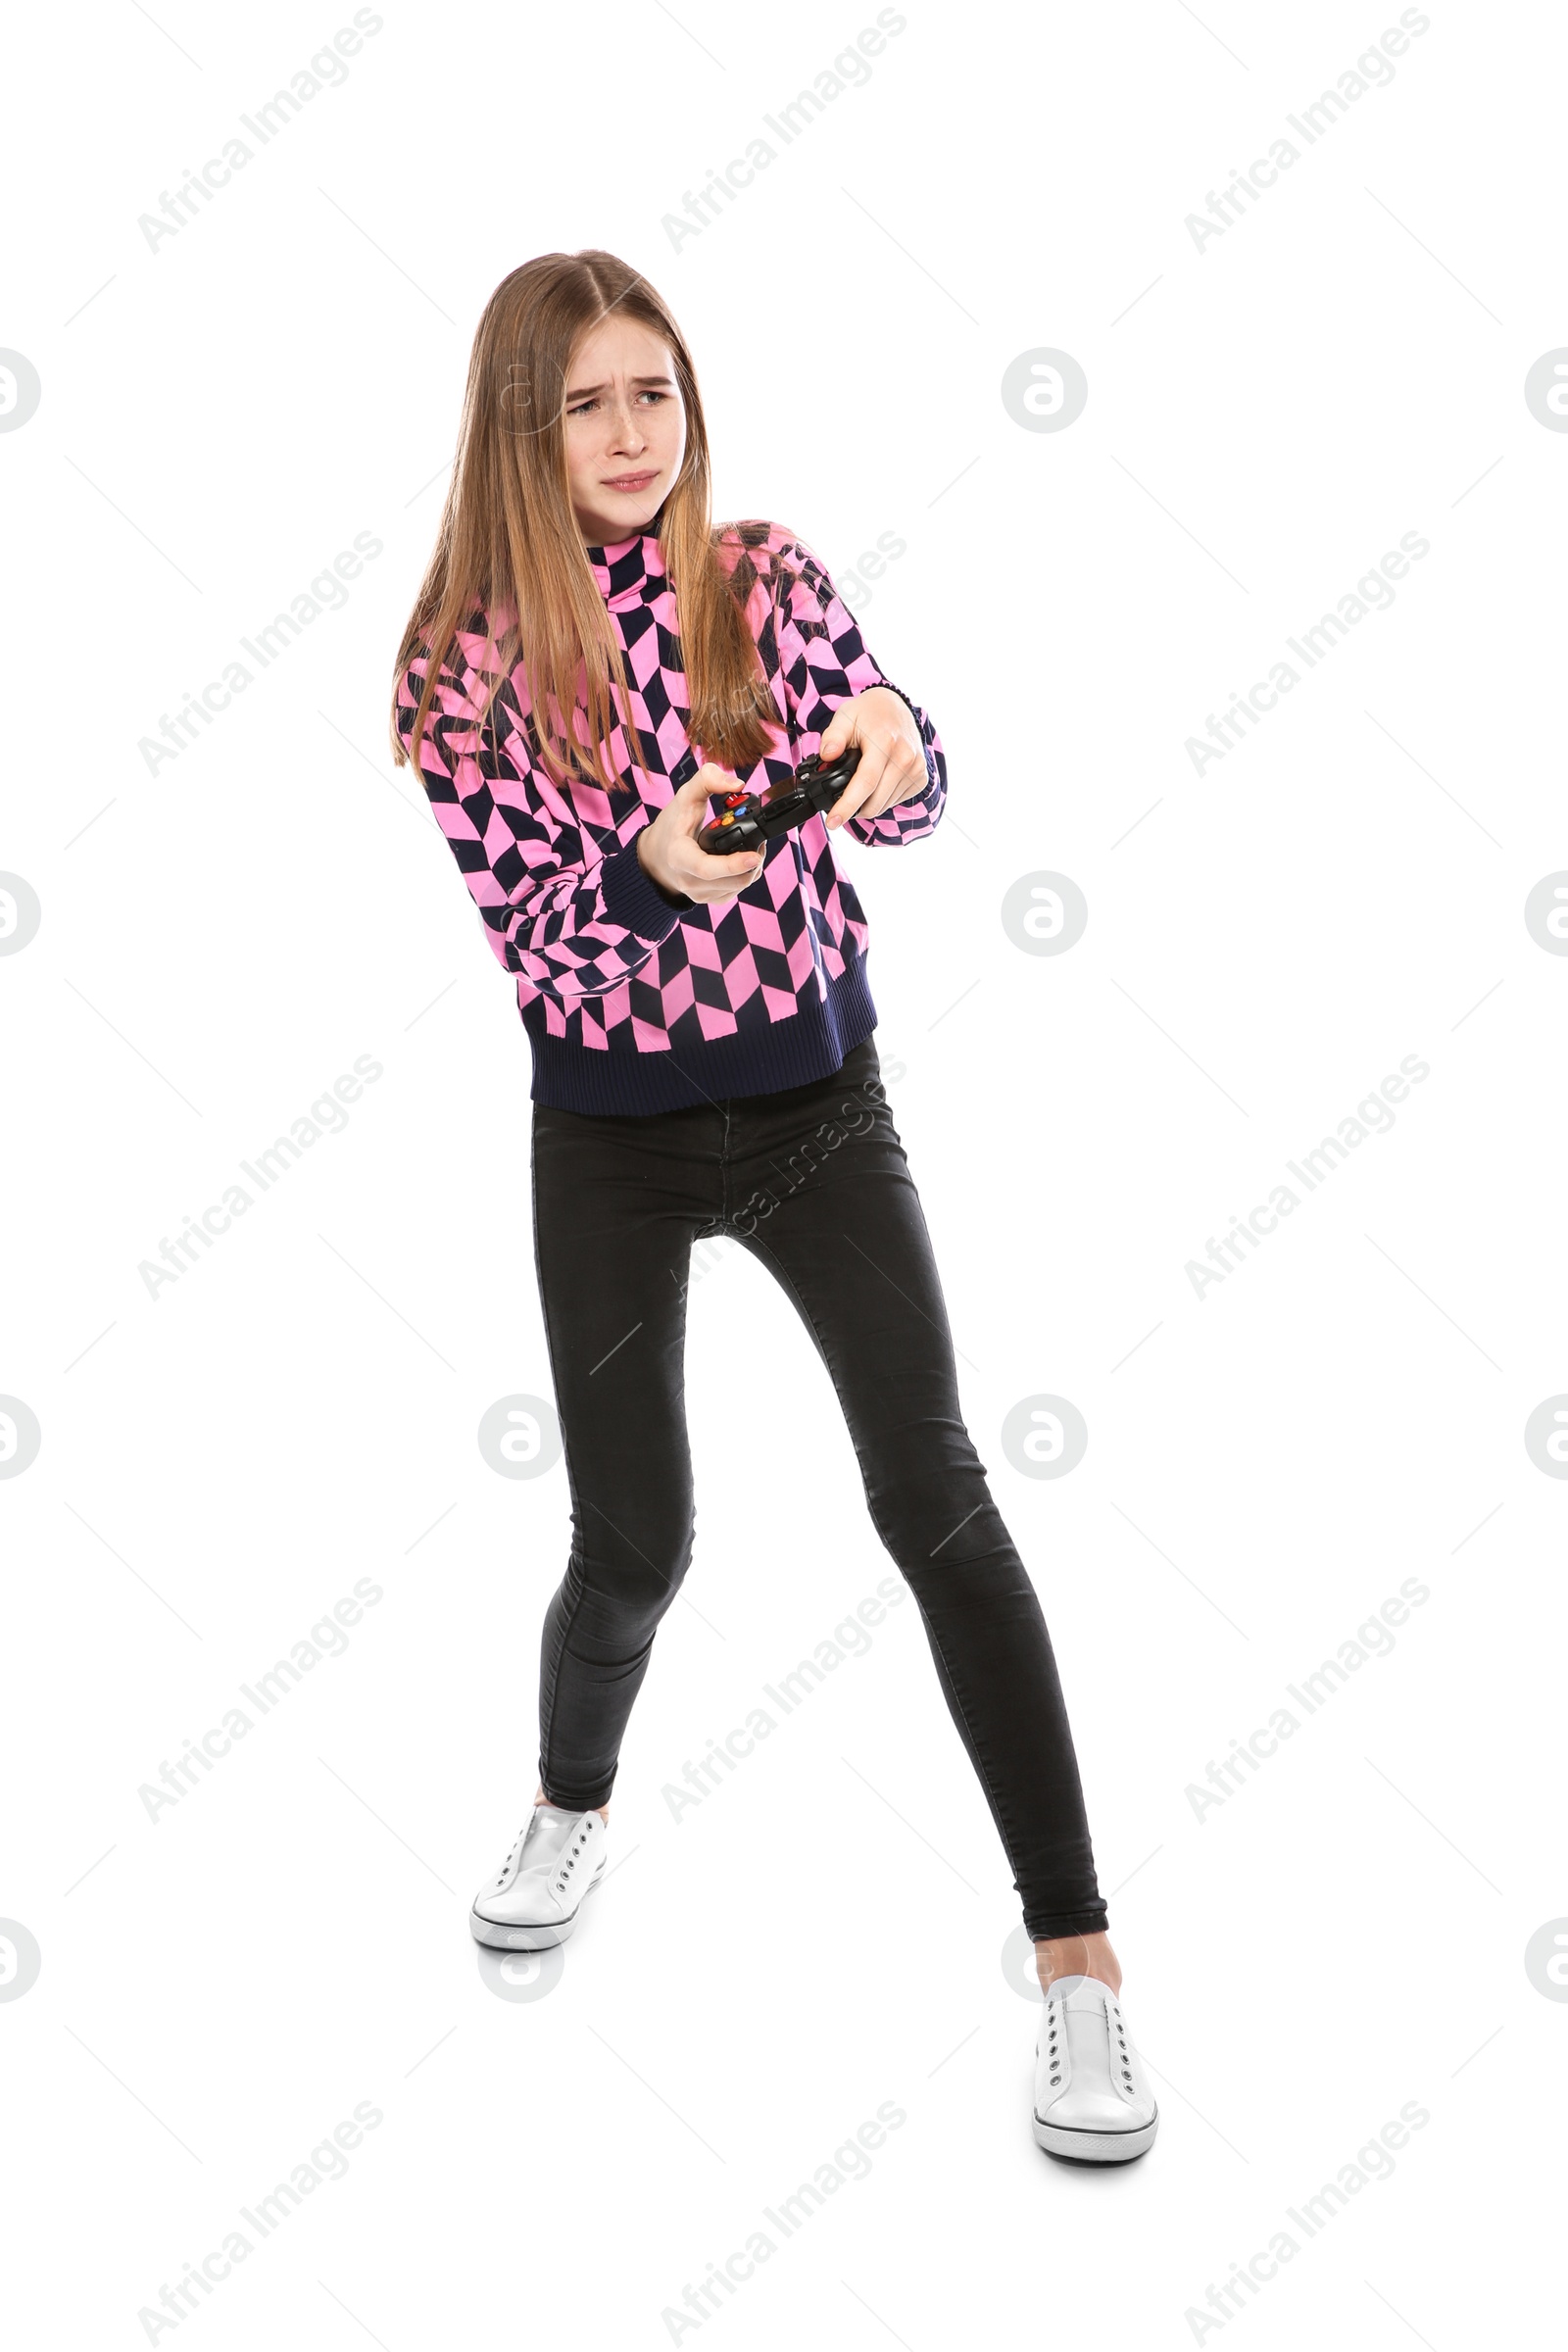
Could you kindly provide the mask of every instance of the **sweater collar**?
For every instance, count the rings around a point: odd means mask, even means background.
[[[587,545],[585,552],[600,592],[611,611],[623,611],[653,600],[666,585],[665,567],[657,529],[663,514],[662,508],[645,531],[607,545]]]

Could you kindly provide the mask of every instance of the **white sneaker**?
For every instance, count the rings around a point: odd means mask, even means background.
[[[469,1920],[475,1940],[500,1949],[539,1950],[563,1944],[573,1931],[582,1899],[597,1886],[605,1871],[608,1827],[596,1808],[579,1813],[539,1802],[497,1877],[476,1895]]]
[[[1147,2152],[1155,2137],[1158,2110],[1135,2049],[1129,2041],[1118,1996],[1101,1980],[1075,1974],[1053,1981],[1037,2041],[1033,2125],[1035,2141],[1049,2153],[1074,2162],[1125,2163]]]

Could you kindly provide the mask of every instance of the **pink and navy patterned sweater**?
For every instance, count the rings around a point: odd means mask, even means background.
[[[782,1089],[830,1075],[877,1022],[865,973],[867,922],[820,816],[767,844],[762,871],[737,896],[710,906],[667,894],[640,866],[634,837],[696,770],[674,600],[656,534],[586,550],[624,655],[648,769],[639,775],[619,723],[607,743],[608,765],[633,788],[612,796],[581,781],[558,787],[535,760],[521,666],[501,686],[492,719],[477,727],[485,616],[476,613],[442,672],[420,744],[422,782],[504,968],[515,976],[518,1004],[533,1053],[533,1100],[583,1113],[634,1115]],[[821,562],[797,536],[772,524],[764,545],[793,574],[774,602],[760,582],[747,609],[785,739],[739,777],[741,787],[760,792],[790,779],[797,760],[816,749],[837,706],[874,685],[889,685]],[[866,846],[897,846],[931,834],[946,804],[946,760],[932,720],[910,701],[927,751],[924,794],[842,828]],[[400,684],[399,725],[407,743],[427,663],[416,658]],[[768,554],[758,544],[753,558],[765,579]]]

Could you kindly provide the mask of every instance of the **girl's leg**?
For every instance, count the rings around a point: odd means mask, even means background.
[[[555,1803],[554,1799],[549,1797],[541,1785],[536,1790],[536,1794],[533,1801],[536,1808],[540,1803]],[[608,1803],[597,1808],[601,1818],[608,1823],[609,1807]]]
[[[693,1502],[683,1386],[685,1297],[692,1238],[718,1205],[716,1145],[722,1115],[700,1110],[644,1118],[596,1118],[535,1106],[533,1130],[533,1197],[536,1265],[571,1500],[573,1536],[566,1573],[546,1613],[541,1642],[539,1797],[577,1811],[607,1805],[626,1723],[649,1662],[654,1636],[687,1570],[693,1542]],[[702,1195],[710,1185],[712,1209],[705,1213]]]
[[[1028,1932],[1059,1967],[1102,1976],[1115,1965],[1103,1936],[1107,1912],[1099,1892],[1077,1764],[1052,1645],[1036,1593],[996,1505],[961,1416],[946,1311],[922,1211],[892,1118],[876,1090],[875,1054],[858,1048],[831,1085],[737,1102],[731,1191],[735,1230],[792,1296],[832,1376],[858,1457],[874,1525],[916,1597],[948,1706],[979,1779],[1012,1867]]]
[[[1105,1982],[1113,1992],[1120,1992],[1122,1978],[1120,1964],[1105,1933],[1094,1935],[1035,1940],[1036,1969],[1043,1991],[1049,1993],[1053,1981],[1061,1977],[1084,1975]]]

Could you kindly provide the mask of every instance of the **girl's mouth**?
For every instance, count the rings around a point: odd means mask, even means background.
[[[657,469],[611,478],[602,485],[614,491],[629,492],[640,490],[657,478]]]

